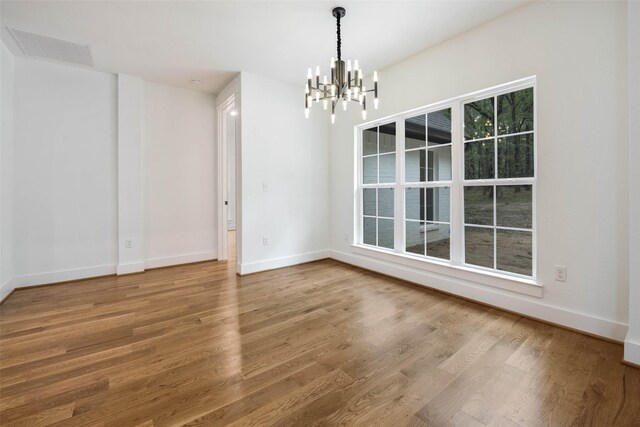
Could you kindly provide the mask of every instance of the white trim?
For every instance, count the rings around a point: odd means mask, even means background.
[[[216,259],[216,251],[207,251],[205,252],[193,253],[173,256],[156,258],[145,260],[144,267],[147,269],[171,266],[205,261],[211,261]]]
[[[133,273],[144,272],[145,267],[145,263],[141,261],[140,262],[136,262],[117,265],[116,272],[117,275],[129,274]]]
[[[640,342],[636,342],[627,338],[624,342],[624,360],[633,364],[640,365]]]
[[[628,130],[628,213],[627,217],[628,237],[628,307],[629,329],[628,336],[625,342],[625,360],[640,365],[640,224],[638,220],[640,216],[640,194],[638,190],[638,182],[640,182],[640,171],[637,166],[640,159],[640,124],[637,119],[640,115],[640,2],[634,1],[628,1],[628,12]]]
[[[99,276],[112,275],[117,273],[117,264],[110,264],[108,265],[101,265],[83,268],[57,271],[53,272],[24,275],[18,275],[13,278],[13,286],[17,288],[28,286],[48,284],[90,278]]]
[[[239,275],[244,275],[269,270],[291,266],[295,265],[319,260],[329,258],[329,250],[323,250],[325,251],[320,251],[284,257],[270,259],[263,261],[239,265],[237,270]]]
[[[486,269],[482,270],[473,266],[455,264],[447,260],[440,260],[436,258],[404,253],[397,253],[371,246],[352,245],[352,253],[359,255],[376,258],[386,262],[402,265],[415,269],[463,280],[483,285],[502,289],[536,297],[542,297],[543,291],[543,286],[527,278],[522,278],[500,273],[492,269]]]
[[[623,342],[627,329],[627,325],[619,322],[565,309],[560,307],[545,304],[542,300],[520,295],[507,293],[469,281],[429,271],[421,270],[356,254],[352,254],[331,250],[330,257],[342,262],[398,278],[420,285],[500,308],[509,311],[606,338]]]
[[[14,278],[10,278],[2,284],[0,286],[0,301],[3,301],[15,288],[15,283]]]

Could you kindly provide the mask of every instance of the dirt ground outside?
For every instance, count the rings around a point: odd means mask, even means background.
[[[531,186],[497,186],[496,203],[496,217],[497,227],[493,228],[494,223],[493,186],[466,187],[465,192],[465,263],[494,269],[494,233],[496,233],[497,270],[532,276],[532,231],[520,231],[504,230],[499,227],[510,227],[531,230],[532,226],[532,195]],[[450,239],[443,239],[436,242],[427,242],[427,255],[443,259],[450,259]],[[424,255],[424,247],[421,243],[406,248],[407,252]],[[475,224],[489,226],[492,228],[474,227]]]

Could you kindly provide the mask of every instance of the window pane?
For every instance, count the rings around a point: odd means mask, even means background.
[[[496,186],[496,218],[497,226],[532,229],[532,185],[520,185],[518,186]]]
[[[451,109],[445,109],[428,114],[428,146],[451,143]]]
[[[451,146],[446,146],[442,147],[429,149],[429,162],[428,177],[429,181],[446,181],[451,180],[452,176],[451,171]]]
[[[378,189],[378,217],[387,217],[394,218],[394,189],[388,188]]]
[[[374,156],[370,157],[363,158],[363,183],[366,184],[377,183],[378,161],[378,156]]]
[[[426,150],[415,150],[413,151],[409,151],[405,153],[405,182],[424,182],[426,179]]]
[[[379,127],[379,152],[382,153],[395,152],[395,143],[396,127],[395,122],[393,123],[386,124]]]
[[[491,268],[494,268],[493,258],[494,252],[494,245],[493,236],[494,230],[490,228],[467,227],[465,229],[465,263]]]
[[[450,222],[450,187],[438,187],[434,188],[426,188],[426,220],[431,221]]]
[[[532,232],[525,232],[506,230],[497,230],[496,242],[497,244],[497,269],[510,272],[531,276],[532,274]]]
[[[498,134],[502,135],[529,131],[533,130],[533,104],[533,87],[498,96],[497,98],[498,124]]]
[[[363,155],[369,155],[378,153],[377,142],[377,127],[367,129],[363,131]]]
[[[489,140],[479,141],[475,142],[465,143],[465,179],[471,180],[474,179],[494,179],[494,166],[495,162],[494,153],[494,139]]]
[[[424,189],[420,188],[407,188],[405,191],[405,215],[406,219],[420,220],[424,220],[425,206],[424,194]]]
[[[473,186],[464,188],[464,224],[493,225],[493,186]]]
[[[395,183],[395,166],[396,168],[395,154],[386,154],[379,156],[380,174],[379,183]]]
[[[494,135],[494,129],[493,125],[494,121],[494,97],[470,103],[464,105],[464,134],[465,140],[484,138],[489,137]]]
[[[425,120],[425,115],[420,115],[415,117],[409,118],[405,120],[405,149],[410,149],[414,148],[425,147],[426,143]]]
[[[406,221],[406,252],[423,255],[425,254],[425,235],[424,231],[425,223],[416,221]]]
[[[447,224],[439,224],[427,223],[426,227],[427,239],[427,248],[426,255],[448,260],[450,257],[450,226]]]
[[[498,138],[498,178],[534,177],[534,153],[533,134],[527,134],[510,137]]]
[[[393,249],[394,247],[394,220],[390,219],[378,219],[378,246],[386,248]]]
[[[363,189],[363,211],[364,215],[377,216],[376,209],[376,189]]]
[[[371,245],[376,245],[376,218],[363,217],[363,243]]]

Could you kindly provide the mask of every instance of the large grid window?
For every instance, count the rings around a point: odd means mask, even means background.
[[[464,104],[464,259],[466,264],[529,276],[533,276],[533,189],[534,167],[534,105],[533,88],[525,88]]]
[[[465,96],[391,117],[378,123],[360,128],[358,195],[360,212],[356,244],[376,247],[385,251],[419,260],[441,262],[526,278],[535,278],[535,153],[534,82],[532,78],[470,96]]]

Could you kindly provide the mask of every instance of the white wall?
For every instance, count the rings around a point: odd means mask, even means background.
[[[118,74],[118,166],[117,170],[118,180],[118,259],[117,274],[123,274],[144,271],[144,260],[143,172],[143,80],[138,77]]]
[[[534,2],[379,72],[381,109],[373,114],[374,119],[533,75],[537,75],[538,147],[538,280],[544,284],[544,296],[539,299],[444,276],[369,259],[353,253],[344,233],[352,237],[354,201],[354,149],[353,126],[360,123],[357,112],[340,113],[331,131],[331,239],[332,257],[513,310],[620,340],[624,339],[628,315],[627,202],[627,7],[625,2]],[[568,281],[564,283],[554,281],[554,264],[567,265]]]
[[[629,55],[629,155],[629,219],[629,307],[629,330],[625,343],[625,360],[640,365],[640,192],[638,187],[640,183],[640,135],[640,84],[640,2],[628,1]]]
[[[14,138],[13,129],[13,98],[14,76],[14,56],[6,47],[4,43],[0,42],[0,167],[0,301],[9,294],[13,287],[12,280],[13,274],[13,145]]]
[[[328,144],[328,116],[316,108],[309,119],[304,119],[302,97],[299,86],[286,84],[245,73],[241,73],[241,161],[242,179],[241,210],[242,226],[241,245],[241,274],[327,257],[329,241]],[[263,236],[269,236],[269,245],[263,245]]]
[[[216,120],[215,97],[209,94],[154,83],[144,82],[144,182],[145,264],[146,268],[212,259],[217,257],[216,204]]]
[[[53,276],[59,281],[95,275],[114,273],[117,256],[117,201],[116,197],[117,106],[116,79],[114,75],[16,57],[15,66],[14,120],[15,143],[14,150],[14,262],[17,285],[47,283]]]

